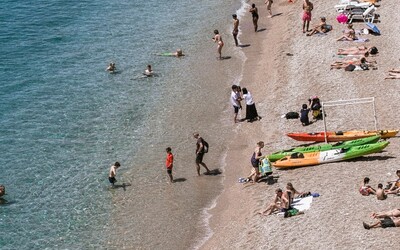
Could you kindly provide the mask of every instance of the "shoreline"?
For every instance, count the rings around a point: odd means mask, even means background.
[[[378,10],[382,22],[378,24],[383,35],[379,37],[368,37],[371,41],[364,46],[377,46],[380,52],[377,71],[357,72],[346,72],[342,70],[330,70],[328,65],[336,59],[334,55],[337,48],[365,45],[334,41],[341,33],[341,26],[336,22],[334,6],[336,1],[331,0],[323,3],[314,3],[313,17],[310,27],[316,25],[319,16],[326,16],[329,24],[334,24],[334,30],[324,36],[307,37],[301,33],[301,0],[291,4],[284,2],[273,4],[272,12],[284,14],[268,19],[265,5],[258,6],[260,14],[259,28],[266,26],[267,30],[254,35],[249,28],[252,24],[247,13],[240,25],[245,28],[240,41],[252,43],[250,47],[241,49],[247,56],[241,87],[248,87],[253,97],[262,120],[251,124],[243,123],[233,129],[238,132],[228,145],[226,174],[223,192],[218,198],[216,207],[211,212],[210,225],[215,234],[199,249],[262,249],[266,248],[281,249],[295,248],[306,249],[341,249],[346,248],[359,249],[383,247],[395,250],[397,244],[394,241],[398,229],[374,230],[366,231],[362,226],[361,221],[369,221],[370,212],[392,209],[399,205],[397,197],[390,196],[386,201],[378,201],[373,197],[362,197],[358,192],[359,183],[365,175],[374,178],[374,186],[378,183],[391,179],[398,166],[396,159],[399,149],[399,136],[390,140],[391,144],[382,153],[364,157],[350,161],[327,164],[306,168],[298,168],[291,170],[274,170],[274,174],[279,175],[278,183],[271,185],[261,184],[243,185],[237,182],[237,178],[247,176],[250,171],[250,157],[257,141],[264,140],[266,146],[263,150],[263,154],[300,144],[282,134],[297,131],[314,132],[323,130],[322,121],[303,128],[298,120],[287,120],[279,117],[290,111],[297,111],[310,96],[317,95],[324,101],[368,97],[374,95],[378,117],[378,129],[397,129],[400,119],[385,114],[393,113],[400,108],[398,101],[400,90],[397,80],[383,80],[384,74],[390,67],[399,67],[398,59],[392,57],[389,52],[394,52],[399,36],[393,37],[391,30],[399,30],[395,25],[396,21],[389,20],[395,13],[394,9],[395,3],[382,2]],[[287,182],[292,182],[298,190],[321,193],[321,197],[314,199],[311,209],[301,216],[285,219],[278,216],[260,217],[255,214],[271,201],[274,188],[283,188]],[[345,112],[340,109],[328,109],[328,130],[372,129],[371,112],[368,107],[346,107]],[[376,90],[381,85],[391,88],[390,92]],[[281,245],[278,239],[285,238],[285,246]],[[393,101],[386,105],[388,98]],[[285,56],[289,52],[294,56]],[[356,27],[362,26],[359,22]]]

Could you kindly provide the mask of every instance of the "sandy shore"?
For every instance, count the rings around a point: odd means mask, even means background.
[[[400,41],[398,34],[400,17],[396,12],[396,3],[392,1],[382,1],[378,11],[381,22],[377,24],[382,32],[382,36],[367,36],[371,40],[365,45],[378,47],[380,53],[376,58],[378,70],[347,72],[343,70],[330,70],[329,65],[339,58],[335,55],[336,49],[359,45],[348,42],[336,42],[335,38],[339,37],[344,26],[337,24],[334,7],[336,0],[315,2],[311,26],[316,25],[320,16],[326,16],[329,24],[333,24],[334,30],[325,36],[306,37],[301,31],[301,0],[291,5],[284,1],[274,2],[273,7],[273,14],[283,13],[270,19],[264,5],[257,3],[260,14],[259,29],[267,29],[255,34],[252,29],[251,18],[249,14],[241,19],[241,43],[252,45],[243,49],[247,58],[241,87],[247,87],[252,93],[259,113],[263,118],[260,122],[250,123],[242,123],[232,129],[238,132],[229,147],[223,192],[212,211],[211,226],[214,233],[211,239],[201,249],[365,249],[374,248],[397,249],[398,228],[366,230],[362,227],[362,221],[371,222],[370,212],[390,210],[400,205],[400,197],[390,196],[386,201],[379,201],[374,197],[362,197],[358,191],[359,185],[364,176],[370,176],[373,187],[395,178],[395,172],[399,167],[396,159],[399,155],[399,136],[390,140],[391,144],[381,153],[351,161],[327,164],[313,167],[298,168],[285,171],[275,170],[275,174],[280,176],[278,182],[272,185],[261,183],[249,186],[238,183],[237,178],[247,176],[251,169],[250,158],[257,141],[263,140],[266,144],[263,152],[267,153],[301,144],[283,135],[288,132],[301,131],[323,131],[322,121],[303,128],[299,121],[282,119],[280,116],[290,111],[298,111],[303,103],[312,95],[318,95],[322,101],[329,101],[368,97],[375,97],[378,123],[378,129],[394,129],[399,127],[400,119],[397,113],[399,109],[400,80],[384,80],[387,70],[394,67],[400,67],[399,57],[396,48]],[[292,182],[298,190],[316,192],[321,194],[320,198],[315,198],[310,209],[303,215],[286,219],[277,215],[262,217],[256,214],[271,201],[276,187],[284,188],[287,182]],[[328,126],[329,130],[374,129],[371,105],[330,108],[327,112]],[[355,23],[355,29],[364,28],[363,23]],[[294,56],[286,56],[289,52]]]

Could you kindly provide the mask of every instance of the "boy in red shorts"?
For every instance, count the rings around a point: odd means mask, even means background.
[[[166,150],[167,154],[166,159],[166,163],[167,173],[170,179],[171,184],[172,183],[174,182],[172,174],[173,162],[173,155],[171,151],[173,150],[169,147],[167,147]]]

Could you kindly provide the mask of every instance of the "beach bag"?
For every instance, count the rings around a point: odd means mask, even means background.
[[[202,140],[203,148],[203,152],[206,153],[208,153],[209,147],[208,141],[207,143],[203,138]]]
[[[297,112],[288,112],[285,116],[286,119],[298,119],[299,117],[299,113]]]
[[[345,71],[354,71],[355,67],[356,69],[355,65],[351,64],[350,64],[345,67]]]

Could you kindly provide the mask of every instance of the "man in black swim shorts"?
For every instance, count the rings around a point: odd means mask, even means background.
[[[117,170],[120,166],[120,163],[119,162],[115,162],[113,166],[111,166],[109,173],[109,181],[114,188],[115,181],[116,182],[117,182],[116,178],[115,178]]]
[[[205,152],[204,147],[203,140],[200,136],[199,133],[194,133],[193,135],[196,140],[197,138],[196,147],[196,160],[195,160],[197,167],[197,172],[200,177],[200,165],[204,167],[206,170],[208,174],[210,171],[205,163],[203,163],[203,159]]]

